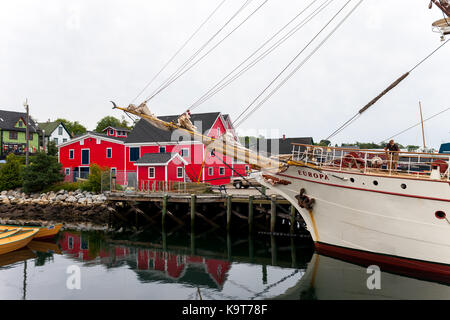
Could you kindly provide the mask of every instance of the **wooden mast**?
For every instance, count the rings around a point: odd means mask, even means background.
[[[423,143],[424,151],[426,150],[426,145],[424,131],[423,119],[422,112],[422,106],[420,100],[419,102],[420,116],[421,120],[422,134],[423,139]]]

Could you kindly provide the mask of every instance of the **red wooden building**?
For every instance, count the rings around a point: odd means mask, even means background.
[[[133,130],[129,132],[122,128],[107,127],[103,133],[90,132],[58,146],[59,152],[59,160],[66,175],[66,181],[72,181],[80,177],[86,177],[89,173],[89,165],[93,163],[103,167],[109,167],[116,177],[116,182],[123,185],[132,186],[138,189],[148,189],[160,182],[197,181],[206,182],[216,185],[226,184],[230,182],[231,177],[243,174],[249,170],[249,165],[235,163],[232,158],[218,154],[211,154],[200,141],[193,140],[181,130],[172,131],[160,129],[144,119],[140,119],[136,124]],[[223,115],[219,112],[192,114],[191,120],[198,130],[211,137],[217,137],[229,132],[236,138],[232,124],[228,115]],[[159,119],[169,122],[177,120],[177,116],[163,116]]]

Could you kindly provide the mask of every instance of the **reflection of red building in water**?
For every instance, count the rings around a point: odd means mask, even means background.
[[[59,243],[64,254],[69,254],[83,261],[90,261],[100,257],[101,262],[111,265],[119,261],[136,262],[136,271],[143,272],[149,276],[154,275],[160,279],[162,277],[169,280],[195,283],[199,281],[203,283],[211,283],[211,279],[218,288],[222,287],[226,279],[227,272],[230,269],[231,263],[227,261],[215,259],[210,259],[198,256],[181,255],[168,252],[145,248],[137,248],[121,246],[111,246],[106,250],[102,249],[93,256],[89,251],[89,242],[87,237],[83,237],[81,234],[65,232]],[[207,274],[207,279],[204,278]]]

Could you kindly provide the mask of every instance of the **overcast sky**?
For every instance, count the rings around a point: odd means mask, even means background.
[[[31,115],[40,122],[60,117],[79,121],[92,131],[103,116],[112,115],[120,118],[124,112],[111,109],[110,99],[123,106],[128,105],[176,51],[222,0],[115,0],[39,0],[0,0],[0,109],[22,111],[25,98],[29,100]],[[298,136],[311,136],[317,141],[326,137],[392,82],[441,44],[438,34],[431,32],[431,23],[443,16],[436,7],[428,11],[428,0],[366,0],[322,48],[271,98],[239,128],[242,134],[254,134]],[[150,109],[158,115],[178,114],[182,112],[216,82],[229,72],[312,0],[269,0],[255,15],[200,63],[149,102]],[[333,139],[333,143],[383,140],[419,121],[418,102],[422,100],[424,119],[448,107],[448,60],[450,49],[448,44],[347,129]],[[328,8],[265,59],[231,85],[197,108],[195,112],[221,111],[235,118],[306,44],[346,0],[336,0]],[[246,0],[226,0],[223,5],[180,54],[137,101],[141,101],[207,40]],[[442,141],[450,141],[450,111],[425,123],[427,145],[438,148]],[[421,128],[417,127],[396,138],[403,145],[422,143]],[[255,0],[218,36],[218,40],[241,21],[264,0]],[[358,1],[352,0],[348,9]]]

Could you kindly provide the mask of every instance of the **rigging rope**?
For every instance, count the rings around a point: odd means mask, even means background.
[[[418,122],[417,124],[413,125],[402,131],[384,140],[381,141],[383,142],[388,141],[398,136],[399,135],[403,134],[404,132],[408,131],[413,128],[418,126],[423,122]],[[445,108],[447,109],[443,110],[424,120],[422,121],[425,122],[432,119],[433,118],[449,110],[450,110],[450,108]]]
[[[322,41],[297,67],[293,69],[289,75],[281,81],[281,83],[277,86],[261,101],[246,115],[238,122],[239,118],[241,118],[248,109],[260,98],[269,88],[295,61],[306,49],[326,28],[344,9],[352,0],[348,0],[344,5],[325,25],[311,40],[289,63],[271,82],[250,104],[236,119],[233,123],[234,127],[236,128],[242,124],[246,120],[264,104],[269,98],[291,78],[320,48],[348,18],[356,9],[362,2],[364,0],[360,0],[352,9]]]
[[[223,82],[248,61],[265,46],[271,41],[314,4],[318,0],[315,0],[302,10],[293,18],[266,41],[248,57],[212,87],[187,109],[191,111],[208,100],[246,72],[254,66],[282,44],[283,43],[301,29],[318,14],[335,0],[326,0],[303,20],[297,24],[280,39],[277,41],[229,79],[225,82]]]
[[[146,98],[145,102],[147,102],[153,98],[177,79],[182,75],[180,75],[189,63],[197,57],[217,36],[236,16],[250,4],[254,0],[246,0],[244,4],[232,15],[230,19],[228,19],[222,27],[217,31],[190,57],[170,76],[154,91],[151,95]],[[198,63],[198,59],[194,64]]]
[[[186,46],[192,39],[213,16],[223,4],[226,0],[222,0],[219,4],[210,14],[203,22],[194,32],[172,56],[155,75],[138,94],[131,102],[132,103],[151,85],[154,81],[166,68],[174,59]]]
[[[412,68],[395,81],[381,93],[367,104],[361,109],[353,116],[326,138],[328,140],[336,135],[346,128],[358,118],[364,112],[377,102],[380,99],[399,84],[402,81],[413,71],[432,56],[435,53],[450,41],[450,39],[443,43],[434,50],[423,59],[420,61]]]

